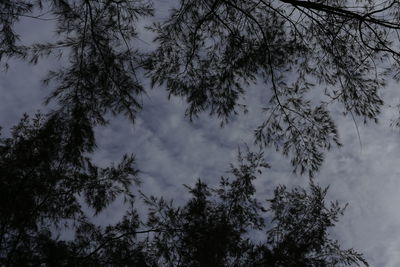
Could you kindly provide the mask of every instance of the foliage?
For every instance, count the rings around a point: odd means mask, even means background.
[[[1,29],[0,40],[0,63],[4,57],[20,56],[24,56],[25,54],[22,47],[16,44],[19,37],[14,31],[13,28],[14,24],[19,20],[21,15],[28,13],[32,10],[33,4],[26,1],[10,0],[0,1],[0,25]]]
[[[144,17],[153,15],[152,3],[145,0],[128,1],[102,0],[40,0],[24,1],[4,0],[0,5],[0,25],[2,29],[0,36],[0,59],[3,64],[9,57],[25,58],[34,64],[44,56],[55,55],[65,62],[61,68],[50,71],[46,80],[55,88],[47,101],[57,100],[61,109],[79,108],[92,122],[92,127],[99,123],[107,123],[104,117],[107,112],[115,114],[123,113],[133,120],[141,108],[140,95],[146,91],[141,82],[145,70],[154,84],[165,84],[170,95],[184,97],[188,103],[187,115],[192,118],[205,110],[226,121],[239,111],[240,104],[253,83],[261,77],[265,80],[265,87],[269,98],[265,100],[264,121],[255,131],[256,142],[263,147],[272,146],[291,157],[295,171],[314,175],[323,162],[324,153],[334,145],[340,145],[335,121],[329,110],[330,104],[339,103],[345,113],[376,121],[383,105],[379,89],[383,87],[387,78],[398,76],[399,56],[397,49],[400,26],[399,16],[400,4],[395,0],[379,2],[368,0],[349,1],[343,0],[304,1],[300,0],[233,0],[180,0],[177,8],[173,10],[168,18],[149,28],[156,34],[157,49],[149,55],[139,49],[135,49],[138,25]],[[20,18],[47,20],[56,25],[56,36],[53,42],[24,45],[13,28]]]
[[[340,103],[346,113],[377,121],[383,102],[378,90],[384,86],[385,78],[396,76],[399,65],[399,53],[397,48],[400,25],[399,16],[400,6],[398,1],[356,1],[336,0],[332,1],[268,0],[227,1],[223,0],[181,0],[178,8],[173,10],[168,20],[154,25],[152,29],[156,32],[159,47],[153,54],[149,69],[154,84],[165,84],[170,94],[185,97],[189,106],[186,113],[191,117],[205,111],[227,120],[235,114],[251,84],[263,77],[268,98],[265,102],[265,120],[255,131],[256,142],[262,146],[273,146],[285,155],[290,155],[295,171],[307,172],[312,176],[322,164],[325,151],[330,149],[332,145],[340,145],[335,122],[329,111],[329,104]],[[390,72],[384,71],[386,66],[395,71]]]
[[[256,172],[267,166],[263,160],[262,154],[248,152],[244,155],[239,154],[239,166],[232,166],[231,172],[235,179],[221,177],[219,188],[211,188],[199,180],[194,187],[189,189],[192,197],[184,206],[176,208],[171,204],[162,199],[146,198],[147,203],[152,207],[147,225],[152,229],[156,229],[152,247],[157,251],[153,254],[160,256],[162,260],[162,266],[344,266],[354,264],[363,264],[368,265],[361,254],[352,249],[342,250],[337,242],[329,238],[328,229],[333,227],[344,210],[338,203],[325,204],[326,190],[311,182],[309,192],[301,188],[294,188],[291,192],[282,185],[275,189],[274,196],[269,202],[269,209],[265,209],[255,196],[255,189],[253,182],[256,178]],[[252,235],[258,234],[260,241],[255,241]]]
[[[59,69],[50,71],[44,83],[52,82],[56,86],[51,95],[47,98],[47,102],[57,99],[62,110],[75,108],[79,108],[93,123],[92,127],[99,123],[106,123],[104,116],[106,112],[123,113],[133,120],[141,106],[138,97],[144,90],[136,73],[141,64],[143,55],[137,49],[133,49],[131,43],[136,36],[135,24],[139,17],[147,16],[152,14],[151,4],[145,1],[85,1],[46,0],[31,1],[25,5],[22,1],[7,1],[3,4],[6,8],[0,14],[0,24],[5,31],[1,34],[4,39],[2,47],[4,56],[13,57],[18,56],[35,63],[44,56],[54,55],[67,63]],[[27,17],[53,21],[56,25],[56,32],[57,36],[54,41],[46,43],[39,43],[28,46],[17,45],[17,37],[10,27],[21,17]],[[52,15],[55,18],[43,18],[38,12]],[[19,52],[14,48],[21,47]]]
[[[148,218],[140,218],[132,205],[132,198],[126,214],[119,223],[105,227],[95,225],[86,217],[82,203],[83,199],[97,213],[118,195],[130,196],[128,189],[130,182],[129,177],[137,177],[132,165],[132,159],[127,157],[117,166],[104,169],[96,167],[86,158],[87,168],[56,156],[54,152],[63,153],[63,147],[47,138],[46,149],[38,144],[43,141],[43,129],[47,129],[50,136],[56,133],[45,127],[40,127],[44,119],[39,116],[31,120],[25,119],[14,129],[12,138],[3,139],[1,149],[1,187],[2,205],[0,211],[1,246],[0,263],[5,266],[178,266],[340,266],[363,263],[367,265],[361,254],[353,250],[341,250],[337,242],[329,238],[327,230],[334,225],[344,208],[336,203],[326,206],[324,200],[327,191],[311,182],[310,192],[300,188],[289,191],[283,186],[277,188],[267,210],[255,197],[255,189],[253,182],[262,168],[268,167],[260,153],[239,154],[239,166],[232,166],[231,173],[235,179],[222,177],[218,188],[211,188],[199,180],[193,188],[187,187],[192,197],[181,207],[176,207],[162,198],[142,196],[149,208]],[[73,231],[74,238],[68,241],[55,237],[56,227],[61,224]],[[251,237],[256,231],[263,234],[262,241],[256,241]],[[49,161],[48,156],[55,159]],[[28,151],[25,146],[31,146]]]
[[[58,228],[72,227],[76,224],[86,223],[87,219],[84,210],[85,205],[96,214],[100,212],[119,196],[123,196],[128,203],[133,201],[133,196],[130,190],[131,183],[138,182],[138,172],[134,166],[134,157],[126,155],[119,164],[104,168],[98,167],[85,154],[93,149],[92,131],[82,122],[77,121],[73,124],[61,117],[55,116],[49,118],[40,114],[30,120],[26,115],[18,125],[13,128],[11,137],[0,140],[0,234],[0,264],[17,266],[19,261],[26,262],[33,261],[42,242],[49,238],[49,232]]]
[[[300,0],[183,0],[167,19],[148,28],[155,33],[157,48],[149,54],[135,48],[139,24],[144,17],[153,15],[152,3],[144,0],[4,0],[0,2],[0,63],[8,67],[7,59],[20,58],[34,64],[46,56],[58,57],[63,66],[50,72],[44,82],[55,88],[45,102],[57,101],[56,109],[46,115],[25,116],[8,137],[0,140],[0,265],[9,266],[332,266],[367,264],[361,254],[353,250],[342,250],[337,241],[330,239],[328,232],[345,209],[336,203],[325,205],[326,190],[311,182],[309,192],[299,187],[290,191],[283,186],[276,188],[268,210],[256,198],[253,182],[259,169],[266,166],[260,154],[249,152],[239,156],[240,165],[231,169],[233,179],[222,177],[218,188],[212,188],[200,181],[193,187],[188,187],[192,198],[180,208],[159,197],[142,196],[149,208],[148,219],[140,218],[134,207],[131,185],[140,183],[133,156],[124,156],[121,162],[104,168],[95,165],[90,158],[96,147],[94,126],[107,124],[106,114],[124,114],[134,121],[141,108],[140,96],[146,92],[141,81],[145,76],[155,85],[166,85],[169,94],[185,98],[188,104],[187,114],[191,120],[202,112],[208,112],[226,122],[243,107],[240,103],[253,83],[262,78],[269,98],[265,102],[263,123],[255,130],[255,141],[262,147],[272,146],[291,158],[295,170],[313,176],[322,164],[325,152],[340,142],[334,117],[329,110],[331,104],[339,103],[346,114],[376,121],[384,103],[379,92],[388,78],[398,78],[399,54],[397,50],[400,25],[400,3],[395,0],[379,2],[368,0],[347,1],[341,0],[304,1]],[[16,33],[15,26],[21,18],[40,19],[56,25],[56,37],[51,42],[28,45]],[[87,214],[88,210],[96,215],[119,197],[124,198],[128,207],[126,214],[119,223],[105,227],[94,225]],[[62,229],[69,229],[75,234],[71,240],[63,240],[53,234]],[[263,241],[257,242],[251,237],[255,233],[262,233]]]

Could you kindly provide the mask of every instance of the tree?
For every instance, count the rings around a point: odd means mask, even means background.
[[[96,226],[87,217],[77,196],[83,194],[85,202],[96,214],[119,195],[125,195],[131,205],[133,197],[127,187],[131,181],[129,177],[137,178],[137,173],[132,166],[134,160],[126,156],[119,165],[104,169],[96,167],[86,158],[82,158],[83,166],[63,156],[65,141],[58,139],[64,131],[50,122],[43,122],[43,117],[39,116],[30,120],[26,117],[14,128],[12,137],[2,140],[0,148],[1,175],[0,244],[0,263],[4,266],[136,266],[142,267],[171,266],[341,266],[353,264],[367,264],[362,255],[352,249],[342,250],[337,241],[330,240],[327,230],[334,225],[344,208],[336,203],[326,206],[324,199],[327,191],[311,182],[310,192],[300,188],[289,191],[283,186],[277,187],[268,209],[254,197],[255,189],[253,185],[257,173],[268,166],[263,159],[262,153],[239,153],[239,166],[230,166],[234,179],[222,177],[218,188],[213,189],[200,181],[192,188],[188,187],[192,197],[185,205],[176,208],[162,198],[142,196],[149,208],[147,219],[139,217],[133,206],[129,205],[125,216],[117,224],[104,227]],[[67,227],[74,232],[74,238],[68,242],[53,236],[57,227]],[[264,233],[263,241],[259,244],[250,237],[254,231]]]
[[[187,115],[192,118],[205,110],[227,122],[243,106],[240,102],[253,82],[262,76],[271,95],[265,105],[265,120],[255,131],[256,142],[263,147],[272,146],[290,156],[295,170],[313,175],[322,164],[325,151],[340,143],[335,121],[328,109],[331,104],[339,103],[346,114],[376,121],[384,103],[379,93],[388,78],[398,78],[399,53],[396,48],[400,29],[398,1],[389,0],[378,3],[370,0],[349,1],[345,0],[323,1],[279,0],[246,1],[206,0],[181,0],[178,9],[173,10],[169,18],[151,28],[157,34],[156,41],[158,48],[149,55],[133,48],[137,35],[137,22],[142,18],[153,14],[152,4],[144,0],[130,1],[54,0],[21,1],[7,0],[1,3],[0,24],[2,28],[0,40],[0,59],[5,65],[8,58],[19,57],[35,63],[42,57],[51,55],[68,58],[68,63],[60,69],[51,71],[46,81],[53,81],[54,91],[47,101],[58,100],[63,111],[79,108],[91,121],[91,126],[106,123],[104,116],[107,112],[123,113],[133,120],[141,107],[139,97],[145,91],[140,81],[140,74],[145,71],[154,84],[165,84],[170,94],[186,98],[188,104]],[[24,45],[13,30],[15,23],[22,17],[45,19],[42,12],[51,15],[57,27],[58,36],[54,42]]]
[[[312,1],[288,0],[234,1],[216,0],[188,1],[184,0],[171,14],[167,21],[154,25],[153,29],[157,34],[158,48],[154,53],[149,69],[154,83],[165,84],[170,94],[185,97],[188,103],[187,114],[192,117],[205,110],[225,120],[237,112],[241,101],[251,84],[261,77],[265,80],[265,86],[271,96],[265,103],[265,120],[255,131],[256,142],[262,146],[273,146],[285,155],[290,155],[295,169],[313,175],[321,165],[325,151],[336,145],[340,145],[336,124],[329,111],[329,104],[338,103],[342,105],[345,113],[376,121],[383,105],[379,90],[384,86],[386,78],[398,76],[399,52],[397,48],[400,25],[399,16],[400,6],[398,1],[360,1],[332,0]]]
[[[264,161],[261,153],[252,153],[248,151],[244,154],[239,153],[239,166],[231,166],[231,172],[233,179],[222,177],[218,188],[211,188],[199,180],[193,188],[188,187],[192,197],[184,206],[176,208],[164,199],[146,198],[147,203],[152,207],[147,225],[151,229],[156,229],[150,250],[155,250],[152,254],[162,258],[161,266],[222,266],[344,266],[354,264],[363,264],[368,265],[361,254],[352,249],[346,250],[341,249],[338,242],[330,239],[327,230],[335,225],[339,215],[343,213],[345,207],[341,207],[338,203],[325,204],[326,190],[310,182],[310,193],[301,188],[295,188],[291,191],[287,190],[285,186],[279,186],[275,190],[273,199],[269,200],[269,208],[265,209],[263,204],[254,197],[255,189],[252,181],[256,179],[256,174],[268,166]],[[250,237],[255,233],[264,234],[262,240],[258,243]]]
[[[18,125],[13,128],[11,138],[0,138],[0,266],[37,266],[43,261],[41,253],[47,253],[51,257],[56,257],[48,247],[55,249],[59,252],[64,248],[64,244],[55,242],[50,234],[57,229],[81,227],[91,224],[83,208],[83,202],[97,214],[118,197],[123,196],[128,204],[134,200],[130,187],[133,183],[138,182],[137,170],[134,166],[134,157],[126,155],[119,164],[105,168],[101,168],[93,164],[85,154],[93,149],[93,144],[91,128],[87,126],[86,121],[75,121],[72,125],[70,120],[56,116],[47,117],[39,114],[30,120],[26,115]]]
[[[232,170],[236,180],[222,179],[220,188],[213,189],[201,182],[189,190],[194,197],[181,208],[175,208],[161,199],[145,198],[152,209],[147,224],[135,212],[130,186],[138,181],[133,156],[125,156],[120,164],[102,169],[91,162],[89,155],[95,150],[94,126],[107,124],[106,114],[126,114],[133,122],[141,108],[140,97],[146,91],[140,80],[147,76],[155,84],[165,84],[170,94],[185,98],[188,103],[187,115],[191,118],[206,110],[226,122],[243,106],[239,103],[252,83],[262,76],[271,95],[265,106],[266,120],[256,129],[255,136],[261,147],[272,146],[290,156],[295,169],[313,176],[322,163],[325,151],[340,143],[335,123],[328,106],[339,102],[347,113],[376,121],[383,105],[379,90],[388,78],[396,78],[399,63],[396,34],[400,28],[398,1],[355,1],[356,7],[345,0],[321,1],[279,0],[244,1],[208,0],[183,0],[167,20],[150,28],[157,34],[158,49],[149,54],[134,48],[137,35],[137,21],[154,13],[149,1],[109,0],[5,0],[0,2],[0,63],[8,68],[8,59],[19,58],[34,64],[46,56],[65,58],[66,64],[50,73],[44,82],[55,87],[46,102],[54,101],[58,103],[55,110],[32,119],[25,116],[9,137],[0,141],[1,213],[0,260],[2,265],[94,265],[124,265],[157,266],[160,262],[174,266],[178,265],[201,266],[205,264],[219,266],[234,262],[237,266],[262,265],[283,266],[335,265],[365,262],[360,254],[352,250],[341,250],[336,242],[330,240],[325,230],[333,225],[342,208],[335,204],[327,208],[323,201],[326,191],[313,184],[309,193],[301,189],[289,191],[282,187],[277,188],[270,210],[276,220],[267,225],[263,216],[266,212],[254,197],[253,177],[254,161]],[[53,42],[25,45],[13,30],[20,17],[49,20],[56,24],[57,37]],[[83,202],[98,213],[117,197],[125,197],[130,208],[120,223],[104,228],[92,224],[83,211]],[[53,236],[53,227],[69,226],[77,233],[72,241],[62,241]],[[264,243],[256,244],[245,236],[255,230],[267,230]],[[143,233],[149,234],[148,238],[139,237]],[[256,162],[259,156],[251,154]]]

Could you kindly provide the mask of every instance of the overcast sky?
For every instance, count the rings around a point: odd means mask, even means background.
[[[174,198],[179,203],[188,196],[182,184],[193,185],[199,177],[214,185],[221,175],[226,175],[230,162],[234,162],[239,144],[253,144],[253,130],[265,115],[260,111],[267,99],[268,91],[262,83],[249,87],[246,102],[250,109],[248,114],[239,116],[229,124],[221,128],[218,121],[205,114],[192,122],[184,117],[185,104],[181,99],[173,98],[169,101],[164,88],[155,88],[148,91],[148,96],[143,96],[143,109],[134,125],[122,117],[110,118],[110,125],[96,129],[99,147],[94,156],[97,162],[105,165],[111,161],[119,160],[124,153],[132,153],[136,155],[143,182],[141,191],[158,196],[162,195]],[[353,247],[363,253],[372,266],[400,266],[400,131],[389,127],[389,120],[395,115],[393,109],[385,108],[378,124],[370,123],[366,125],[357,121],[361,139],[360,145],[355,124],[351,117],[345,117],[338,111],[333,110],[336,117],[343,147],[329,152],[316,180],[322,186],[331,186],[328,195],[330,200],[338,200],[344,204],[348,202],[349,206],[335,229],[333,234],[340,240],[344,248]],[[55,61],[47,60],[34,67],[20,62],[12,62],[9,72],[0,72],[0,124],[3,128],[3,135],[8,135],[8,128],[16,123],[24,112],[31,114],[38,109],[43,109],[42,100],[51,89],[42,87],[40,81],[49,69],[57,65]],[[256,181],[259,199],[267,199],[276,185],[284,184],[290,187],[297,185],[306,185],[309,177],[293,175],[289,160],[273,150],[265,150],[265,155],[272,168]],[[43,22],[22,21],[17,30],[29,41],[51,37],[52,26]],[[398,104],[400,93],[398,84],[390,83],[386,89],[382,90],[386,104]],[[101,216],[101,220],[113,222],[124,212],[119,203],[115,203]],[[148,42],[150,35],[142,35],[143,41]]]

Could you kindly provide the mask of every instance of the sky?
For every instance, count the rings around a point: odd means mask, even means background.
[[[268,90],[261,82],[248,87],[245,103],[249,106],[249,113],[239,115],[227,125],[220,127],[219,121],[204,114],[192,122],[184,116],[186,104],[182,99],[172,97],[169,101],[164,87],[158,87],[148,90],[147,95],[142,97],[143,109],[134,125],[121,116],[110,117],[110,124],[96,129],[98,148],[94,155],[96,162],[107,165],[112,161],[118,161],[124,153],[135,154],[143,183],[140,190],[150,195],[172,197],[176,203],[182,203],[188,196],[187,191],[183,184],[192,185],[200,178],[212,185],[217,183],[220,175],[227,175],[230,163],[235,161],[238,147],[247,143],[253,148],[253,131],[265,115],[261,110],[268,98]],[[400,266],[400,160],[400,129],[390,128],[390,121],[397,113],[388,105],[396,105],[400,99],[399,85],[390,81],[388,86],[381,91],[386,105],[377,125],[371,122],[365,126],[361,120],[342,115],[339,107],[333,107],[332,111],[336,120],[343,147],[334,149],[327,153],[323,166],[316,176],[316,181],[322,186],[329,186],[328,200],[337,200],[344,204],[349,204],[344,215],[331,234],[339,240],[344,249],[352,247],[363,253],[372,266],[380,266],[391,267]],[[45,60],[34,66],[18,61],[12,61],[8,72],[0,72],[0,124],[3,128],[3,135],[7,135],[10,127],[18,122],[23,113],[33,114],[38,109],[47,110],[42,104],[44,97],[52,90],[43,86],[41,82],[48,70],[62,63],[51,59]],[[271,168],[255,181],[259,200],[268,199],[276,185],[283,184],[290,188],[298,185],[307,186],[308,176],[293,175],[289,160],[273,149],[268,149],[263,152]],[[16,26],[18,31],[26,42],[51,38],[52,26],[47,22],[24,20]],[[114,222],[125,212],[118,200],[95,220],[102,223]],[[166,2],[154,6],[164,12],[157,15],[162,18],[168,11]],[[152,36],[146,33],[141,35],[143,46],[151,41]],[[358,137],[356,125],[359,131],[360,138]]]

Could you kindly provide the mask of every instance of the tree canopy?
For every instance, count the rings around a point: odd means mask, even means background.
[[[0,2],[0,64],[7,69],[13,59],[21,59],[34,64],[46,56],[60,58],[61,67],[50,71],[44,82],[53,89],[45,103],[55,102],[54,110],[30,119],[26,116],[13,129],[10,138],[2,138],[0,143],[1,227],[0,260],[3,265],[75,265],[200,266],[325,266],[366,262],[358,252],[342,249],[328,237],[326,230],[333,225],[343,210],[339,205],[326,206],[324,202],[326,191],[312,183],[309,192],[299,188],[292,191],[278,187],[267,211],[254,197],[254,171],[259,165],[259,154],[248,153],[249,164],[232,169],[233,180],[222,178],[220,188],[211,188],[199,181],[194,188],[188,188],[193,198],[179,209],[159,197],[142,196],[150,209],[148,221],[142,220],[135,210],[131,186],[139,182],[133,155],[125,155],[121,162],[106,168],[97,167],[90,158],[96,147],[93,127],[107,124],[106,114],[124,114],[134,122],[142,107],[140,97],[147,92],[143,80],[149,79],[154,86],[163,84],[170,95],[184,98],[187,103],[186,114],[191,120],[204,111],[226,123],[245,107],[242,102],[252,85],[261,79],[268,96],[261,114],[265,119],[255,130],[255,142],[262,148],[271,146],[290,157],[294,170],[313,177],[323,162],[326,150],[341,145],[331,105],[338,104],[344,113],[376,122],[384,104],[380,91],[388,80],[398,78],[399,58],[400,3],[395,0],[380,1],[362,0],[353,1],[339,0],[304,1],[300,0],[181,0],[165,19],[145,28],[141,27],[142,19],[154,15],[157,5],[145,0],[4,0]],[[14,28],[21,18],[45,20],[55,25],[56,36],[53,41],[27,44]],[[83,211],[83,203],[98,213],[122,195],[130,208],[120,223],[104,228],[92,224]],[[64,225],[75,228],[75,240],[63,241],[52,236],[52,229]],[[149,52],[136,43],[142,31],[150,31],[155,34],[154,49]],[[263,231],[266,240],[258,244],[247,237],[254,231]],[[270,213],[274,219],[267,224],[265,215]]]
[[[230,173],[233,177],[221,177],[219,187],[213,188],[199,180],[193,188],[187,187],[192,197],[182,207],[175,207],[172,202],[159,197],[141,196],[149,210],[147,218],[141,218],[133,205],[134,198],[128,187],[138,176],[131,157],[126,156],[118,165],[103,169],[94,166],[87,157],[78,162],[68,158],[69,151],[64,148],[70,145],[59,138],[65,138],[64,129],[48,122],[44,125],[40,115],[32,119],[26,117],[14,128],[12,137],[2,139],[0,149],[1,196],[0,221],[0,265],[5,266],[181,266],[341,266],[353,264],[367,264],[362,255],[352,249],[342,250],[338,243],[329,237],[328,229],[334,226],[345,208],[336,203],[325,204],[326,190],[311,182],[309,191],[298,187],[291,191],[282,186],[275,189],[274,197],[266,203],[260,202],[255,196],[253,181],[267,166],[261,153],[239,152],[238,166],[232,165]],[[86,204],[97,214],[117,197],[123,195],[129,204],[125,216],[117,224],[104,227],[93,224],[84,209]],[[68,241],[59,238],[52,233],[57,228],[72,230],[74,238]],[[264,236],[259,242],[252,237],[257,232]]]
[[[165,84],[171,94],[186,97],[189,106],[187,111],[189,116],[193,116],[205,110],[226,120],[239,109],[240,100],[260,76],[265,82],[265,89],[270,91],[270,98],[265,100],[264,121],[255,131],[256,142],[262,146],[273,146],[284,154],[291,156],[294,168],[302,173],[307,171],[312,175],[321,165],[325,151],[340,143],[335,121],[329,111],[329,105],[336,103],[342,104],[344,112],[370,120],[376,120],[384,103],[378,91],[384,86],[386,78],[397,76],[398,64],[398,32],[400,23],[397,15],[400,9],[398,1],[355,1],[355,7],[348,1],[181,1],[179,8],[174,10],[167,21],[154,25],[153,29],[157,34],[158,48],[154,54],[150,70],[153,83]]]
[[[0,23],[2,27],[0,57],[7,66],[6,58],[19,57],[35,63],[43,56],[53,55],[66,58],[67,63],[57,70],[52,70],[45,81],[54,81],[54,90],[47,101],[57,100],[64,112],[70,112],[74,108],[78,109],[89,118],[91,126],[105,122],[104,115],[108,112],[125,114],[133,120],[141,107],[139,97],[147,90],[142,86],[143,71],[156,84],[164,84],[171,95],[183,97],[188,102],[187,115],[191,118],[205,111],[220,118],[223,122],[227,121],[243,108],[242,100],[253,83],[261,77],[265,82],[265,88],[269,95],[263,110],[264,121],[255,131],[255,140],[262,147],[272,146],[290,156],[295,170],[313,175],[322,164],[325,152],[335,145],[340,145],[336,124],[329,109],[330,104],[340,103],[344,113],[376,121],[384,103],[379,90],[384,86],[387,79],[398,77],[399,54],[397,50],[399,25],[399,2],[392,0],[378,2],[367,0],[302,1],[298,0],[228,1],[223,0],[179,1],[178,8],[172,10],[168,18],[140,31],[149,30],[156,34],[155,43],[157,47],[152,53],[144,53],[137,42],[138,25],[143,17],[154,15],[154,8],[151,2],[143,0],[131,1],[52,0],[22,1],[6,0],[1,3]],[[56,25],[57,38],[51,42],[26,45],[14,30],[15,23],[22,17],[49,20]]]

